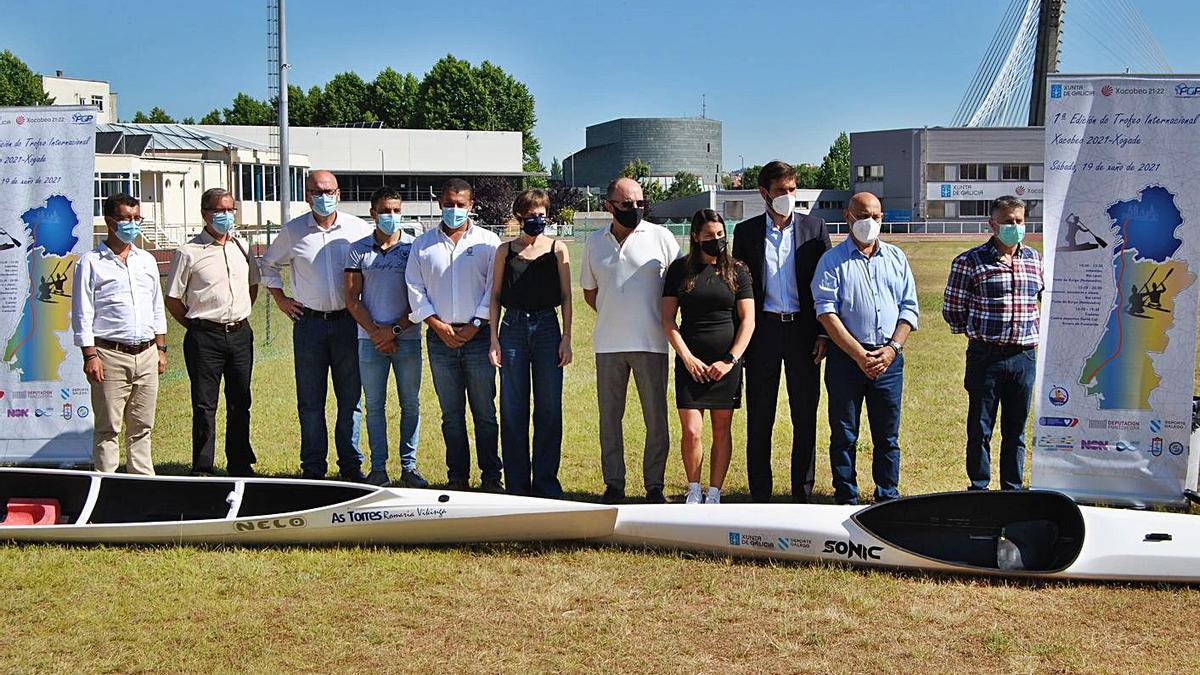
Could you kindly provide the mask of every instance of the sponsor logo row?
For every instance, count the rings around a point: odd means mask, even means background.
[[[1186,448],[1183,443],[1176,441],[1166,443],[1160,435],[1150,438],[1148,443],[1123,439],[1118,440],[1081,438],[1077,441],[1075,436],[1050,434],[1035,437],[1034,445],[1045,450],[1098,452],[1135,453],[1143,450],[1154,457],[1160,457],[1166,452],[1173,456],[1181,456]]]
[[[785,552],[794,549],[812,550],[813,544],[811,539],[731,531],[727,533],[730,546]],[[823,542],[820,553],[847,559],[880,560],[884,546],[862,544],[851,541],[830,539]]]
[[[1116,86],[1109,84],[1100,85],[1099,93],[1106,98],[1116,95],[1150,96],[1171,95],[1176,98],[1193,98],[1200,97],[1200,86],[1192,82],[1179,83],[1169,87],[1136,87]],[[1050,98],[1055,99],[1078,96],[1095,96],[1096,91],[1091,84],[1052,84],[1050,88]]]
[[[1188,422],[1180,420],[1172,420],[1150,419],[1143,424],[1143,420],[1107,419],[1084,419],[1073,417],[1049,416],[1038,417],[1038,424],[1043,427],[1062,428],[1086,428],[1090,430],[1104,430],[1129,432],[1142,430],[1143,426],[1152,434],[1158,434],[1164,431],[1188,431]]]

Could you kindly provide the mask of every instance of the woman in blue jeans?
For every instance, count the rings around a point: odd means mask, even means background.
[[[542,189],[530,189],[519,194],[512,209],[521,226],[522,234],[496,249],[490,309],[491,342],[490,359],[500,370],[500,421],[502,454],[508,493],[560,499],[563,493],[557,476],[561,457],[563,368],[571,362],[571,286],[567,246],[544,234],[550,195]],[[533,437],[531,462],[529,431],[531,384],[533,400]],[[561,330],[556,308],[562,306]],[[500,307],[505,308],[501,322]]]

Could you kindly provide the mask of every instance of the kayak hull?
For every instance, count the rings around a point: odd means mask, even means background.
[[[614,507],[516,496],[434,490],[397,489],[324,481],[253,478],[148,477],[52,470],[0,469],[0,504],[35,498],[50,498],[63,505],[57,524],[0,526],[0,541],[148,544],[181,543],[269,545],[399,544],[404,545],[585,539],[610,535],[617,515]]]
[[[721,555],[846,564],[868,567],[1023,578],[1062,578],[1154,582],[1200,583],[1200,519],[1185,514],[1079,507],[1058,492],[1024,491],[1016,493],[969,492],[916,496],[872,506],[777,504],[729,504],[689,507],[653,505],[621,505],[614,534],[604,541],[622,545],[705,551]],[[1004,551],[1014,552],[1011,558],[1004,561]]]

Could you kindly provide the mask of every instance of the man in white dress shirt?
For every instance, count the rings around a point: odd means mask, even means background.
[[[151,458],[151,432],[154,422],[159,376],[166,368],[166,321],[157,263],[152,255],[132,244],[141,232],[140,201],[124,193],[108,196],[102,209],[109,236],[98,246],[82,255],[75,270],[72,320],[75,345],[82,349],[85,373],[91,385],[91,398],[94,414],[93,461],[97,471],[115,472],[119,465],[119,439],[124,421],[127,450],[127,472],[150,475],[155,474]]]
[[[501,461],[498,452],[498,426],[495,407],[496,370],[489,360],[490,332],[488,325],[494,254],[500,243],[499,236],[472,222],[468,215],[473,205],[472,188],[465,180],[451,179],[445,184],[440,197],[442,221],[414,241],[406,271],[412,323],[426,322],[430,368],[441,410],[449,489],[462,491],[469,487],[470,457],[465,414],[468,400],[475,429],[477,458],[482,476],[482,490],[503,493]]]
[[[327,472],[328,434],[325,417],[328,381],[331,374],[337,410],[334,434],[340,477],[354,481],[365,481],[359,444],[361,382],[358,369],[357,324],[345,309],[344,274],[350,244],[372,234],[374,227],[359,218],[336,209],[340,193],[335,175],[328,171],[314,171],[306,177],[306,200],[313,210],[285,224],[263,258],[262,278],[280,310],[293,321],[293,345],[298,413],[301,431],[301,466],[303,478],[324,478]],[[290,265],[292,296],[284,293],[281,271]]]

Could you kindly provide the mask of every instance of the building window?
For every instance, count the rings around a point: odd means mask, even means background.
[[[985,217],[990,216],[990,210],[991,200],[967,200],[958,202],[960,216],[969,217]]]
[[[256,164],[252,166],[253,170],[253,192],[255,201],[263,201],[264,196],[263,193],[263,165]]]
[[[818,200],[817,204],[817,208],[821,210],[829,210],[834,209],[841,210],[845,208],[845,204],[840,200]]]
[[[1030,174],[1030,166],[1027,164],[1002,164],[1001,180],[1024,181],[1028,181]]]
[[[277,166],[272,165],[264,166],[265,186],[265,201],[278,201],[278,195],[276,189]]]
[[[252,170],[250,165],[238,164],[239,188],[239,200],[244,201],[249,201],[253,200],[253,189]]]
[[[857,165],[856,170],[857,182],[881,181],[884,177],[884,169],[883,165]]]
[[[963,181],[982,181],[987,180],[987,165],[975,163],[973,164],[959,164],[959,175],[958,180]]]
[[[94,201],[93,216],[102,216],[103,201],[110,196],[121,192],[140,199],[140,178],[138,174],[122,173],[94,173]]]
[[[706,143],[706,153],[711,153],[711,143]]]
[[[91,98],[91,104],[96,107],[101,111],[105,110],[104,109],[104,97],[97,95],[93,95]]]

